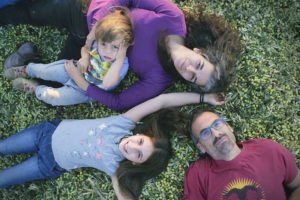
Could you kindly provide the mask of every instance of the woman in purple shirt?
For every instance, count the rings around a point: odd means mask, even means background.
[[[113,94],[100,89],[93,85],[85,82],[81,74],[77,71],[75,67],[67,69],[68,73],[77,84],[85,91],[87,95],[115,110],[121,110],[130,108],[155,96],[161,93],[170,85],[175,82],[175,78],[167,72],[171,69],[178,76],[195,85],[200,85],[203,92],[219,91],[224,88],[218,87],[227,81],[227,71],[208,61],[204,56],[200,49],[196,49],[192,50],[184,46],[184,38],[186,35],[186,27],[183,14],[178,7],[168,0],[101,0],[83,1],[83,5],[79,5],[75,0],[72,5],[63,1],[44,0],[46,1],[23,2],[13,6],[8,6],[5,11],[0,10],[0,24],[13,23],[27,23],[39,25],[51,25],[61,27],[66,27],[71,33],[67,41],[67,45],[64,52],[67,57],[72,52],[66,49],[76,49],[75,44],[78,50],[85,43],[88,47],[94,39],[92,26],[104,16],[105,16],[108,9],[113,6],[125,6],[130,8],[135,30],[134,41],[134,45],[128,49],[127,55],[129,59],[130,66],[140,79],[132,86],[118,94]],[[164,35],[159,49],[165,49],[165,58],[171,58],[171,64],[164,65],[166,71],[162,66],[158,57],[157,50],[159,38]],[[20,10],[19,15],[23,15],[22,20],[16,21],[7,19],[5,13],[12,8]],[[88,7],[87,18],[87,24],[83,20],[83,15],[81,10]],[[86,26],[90,29],[86,41],[82,39],[86,32]],[[49,10],[56,11],[58,15],[48,14]],[[195,11],[187,11],[187,17]],[[49,15],[59,19],[49,19]],[[69,19],[64,13],[69,13]],[[47,12],[45,9],[45,4],[47,4]],[[65,12],[59,12],[60,9]],[[62,18],[65,24],[61,22]],[[78,20],[71,20],[74,18]],[[42,12],[43,9],[46,13]]]

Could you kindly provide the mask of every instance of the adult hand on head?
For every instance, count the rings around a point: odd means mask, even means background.
[[[208,94],[204,94],[204,102],[207,103],[208,103],[215,106],[224,104],[226,101],[226,95],[225,97],[224,93],[210,93]]]
[[[96,24],[95,24],[92,29],[87,36],[86,43],[85,41],[85,45],[84,47],[89,50],[91,49],[93,41],[95,40],[95,30]]]

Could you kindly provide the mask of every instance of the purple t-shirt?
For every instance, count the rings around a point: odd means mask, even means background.
[[[184,200],[221,199],[229,199],[233,200],[244,199],[264,199],[281,200],[286,199],[286,197],[283,184],[289,184],[297,177],[298,169],[293,154],[290,152],[280,144],[268,139],[254,139],[242,143],[242,151],[237,157],[230,161],[219,161],[208,158],[198,160],[190,166],[186,172],[184,183]]]
[[[139,80],[133,85],[126,90],[118,94],[113,94],[100,89],[91,83],[86,91],[86,95],[91,97],[111,108],[117,110],[127,109],[139,104],[161,93],[171,84],[175,81],[172,77],[165,72],[159,61],[157,53],[157,44],[161,31],[165,31],[169,34],[179,35],[180,36],[185,37],[186,31],[186,27],[183,14],[177,6],[168,0],[92,0],[87,15],[87,21],[89,29],[91,29],[92,25],[105,16],[109,8],[117,5],[127,7],[129,7],[131,11],[131,15],[134,25],[134,45],[128,48],[127,54],[130,66],[135,73],[139,76]]]

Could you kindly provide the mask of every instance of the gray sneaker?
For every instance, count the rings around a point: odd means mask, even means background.
[[[39,85],[37,81],[33,80],[31,80],[23,78],[18,78],[13,81],[13,87],[24,91],[30,93],[35,93],[35,90],[38,85]]]
[[[9,68],[23,65],[28,64],[29,61],[38,59],[37,50],[37,49],[34,44],[30,43],[31,42],[26,42],[15,52],[8,57],[5,61],[4,64],[4,68],[7,69]]]
[[[5,77],[10,80],[11,80],[22,77],[23,78],[27,77],[28,76],[25,72],[25,66],[20,66],[16,67],[13,67],[5,70]]]

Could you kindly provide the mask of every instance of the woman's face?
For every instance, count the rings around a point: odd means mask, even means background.
[[[146,161],[152,154],[154,151],[154,147],[152,139],[149,137],[141,134],[137,134],[123,139],[121,141],[119,144],[119,149],[126,159],[130,160],[134,163],[142,163]]]
[[[180,49],[180,53],[177,53],[173,58],[174,65],[176,69],[183,78],[188,81],[196,84],[202,86],[206,85],[215,68],[211,63],[202,56],[199,49],[194,48],[194,50],[191,50],[185,47],[184,47]]]

